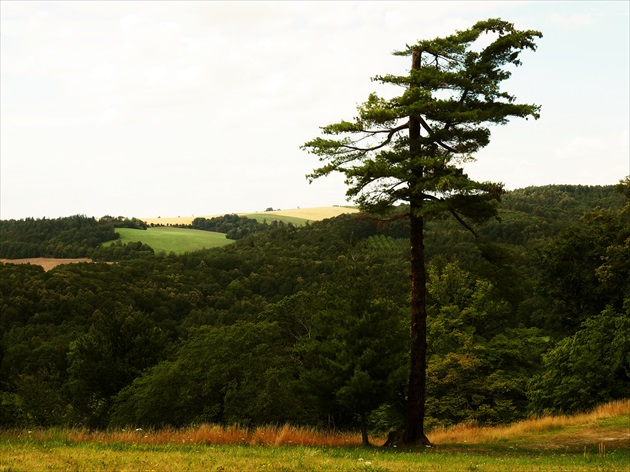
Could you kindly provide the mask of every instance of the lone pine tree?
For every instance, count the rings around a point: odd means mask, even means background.
[[[410,218],[411,323],[410,338],[410,367],[405,428],[403,438],[404,444],[430,444],[424,432],[424,413],[426,382],[426,284],[424,236],[426,218],[443,213],[450,214],[477,237],[471,224],[495,217],[504,184],[473,181],[464,172],[461,164],[475,160],[473,154],[490,143],[489,125],[507,124],[509,117],[539,118],[540,106],[515,103],[515,97],[500,89],[500,83],[512,76],[507,67],[520,65],[519,55],[524,49],[536,50],[535,39],[543,36],[537,30],[518,31],[512,24],[500,19],[489,19],[447,37],[421,41],[393,55],[411,56],[411,69],[407,75],[386,75],[373,78],[377,83],[399,85],[405,90],[398,96],[387,100],[371,93],[366,101],[357,107],[357,116],[351,121],[341,121],[321,128],[323,135],[304,144],[302,148],[318,156],[322,165],[307,176],[311,180],[337,172],[344,173],[348,198],[358,203],[363,211],[383,214],[395,208],[406,208],[394,217]]]

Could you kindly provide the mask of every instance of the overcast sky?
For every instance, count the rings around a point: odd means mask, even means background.
[[[334,2],[96,1],[0,1],[1,26],[0,218],[121,215],[141,217],[201,215],[346,204],[342,177],[321,178],[310,186],[304,176],[319,163],[299,147],[319,134],[319,126],[355,117],[355,106],[380,89],[369,78],[383,73],[406,73],[410,60],[390,53],[421,40],[447,35],[487,18],[499,17],[522,29],[536,29],[544,33],[536,52],[522,54],[523,64],[503,86],[521,102],[542,104],[541,120],[512,120],[508,125],[494,128],[491,143],[466,170],[475,179],[503,182],[508,189],[557,183],[599,185],[615,184],[630,173],[629,143],[629,1],[439,2]]]

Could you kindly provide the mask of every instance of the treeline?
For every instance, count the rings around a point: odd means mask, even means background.
[[[228,239],[238,240],[255,233],[261,231],[283,224],[283,222],[273,221],[271,225],[259,222],[255,219],[233,214],[227,214],[225,215],[208,219],[201,217],[195,218],[190,225],[191,228],[196,229],[225,233]],[[290,222],[288,225],[293,226]]]
[[[89,253],[90,257],[95,261],[120,261],[140,258],[141,257],[152,256],[155,252],[153,248],[146,244],[139,241],[131,241],[124,244],[118,238],[114,243],[98,246],[92,249]]]
[[[104,242],[115,241],[121,237],[114,229],[119,227],[147,230],[146,223],[136,218],[104,216],[99,219],[82,215],[50,219],[45,218],[39,219],[30,218],[19,220],[0,220],[0,258],[12,259],[42,257],[67,258],[89,257],[99,260],[113,261],[133,257],[152,250],[144,245],[139,246],[135,243],[126,245],[117,244],[114,248],[109,249],[101,247]]]
[[[301,227],[278,226],[243,238],[228,247],[180,255],[147,255],[113,264],[80,264],[60,266],[46,273],[37,266],[0,265],[0,426],[77,425],[100,428],[110,426],[179,426],[203,422],[250,425],[290,422],[297,424],[342,428],[367,427],[376,432],[400,427],[406,392],[408,325],[408,229],[402,220],[380,225],[369,215],[346,215]],[[495,425],[537,413],[579,411],[612,399],[629,397],[630,241],[629,185],[615,187],[541,187],[507,193],[501,222],[491,222],[477,228],[481,243],[450,220],[432,221],[427,228],[429,293],[427,422],[430,427],[467,421]]]
[[[29,218],[21,220],[0,220],[0,257],[10,259],[40,257],[72,258],[89,256],[92,249],[107,241],[112,241],[120,237],[115,231],[115,223],[120,225],[121,219],[99,220],[81,215],[54,219],[39,219]]]
[[[195,229],[222,233],[226,234],[226,239],[238,240],[257,232],[284,226],[293,227],[293,223],[276,220],[272,220],[269,224],[265,221],[261,223],[255,219],[235,214],[227,214],[211,218],[199,217],[195,218],[190,224],[176,223],[170,223],[165,225],[160,223],[151,223],[150,227],[159,227],[170,226],[185,229]]]
[[[101,223],[109,223],[113,224],[117,228],[127,228],[143,230],[147,230],[147,223],[135,217],[131,218],[123,217],[121,216],[115,217],[107,215],[100,218],[99,221]]]

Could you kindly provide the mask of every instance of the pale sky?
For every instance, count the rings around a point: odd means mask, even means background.
[[[305,177],[319,163],[299,146],[319,135],[319,126],[354,118],[356,106],[372,92],[399,93],[399,89],[382,90],[370,77],[407,71],[409,59],[390,55],[409,44],[466,29],[478,21],[494,17],[513,22],[518,29],[538,29],[544,34],[535,53],[527,52],[503,88],[523,103],[542,104],[541,120],[516,120],[493,130],[491,142],[466,169],[472,178],[504,183],[507,189],[550,184],[614,185],[630,173],[629,140],[629,1],[583,1],[303,2],[135,1],[0,1],[1,28],[0,99],[0,219],[75,215],[144,217],[205,215],[347,204],[341,176],[323,178],[309,185]]]

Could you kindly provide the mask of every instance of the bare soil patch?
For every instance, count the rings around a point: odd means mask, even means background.
[[[19,264],[29,264],[38,265],[43,267],[45,271],[50,270],[58,265],[85,262],[94,262],[88,258],[71,258],[67,259],[57,258],[39,258],[10,259],[0,259],[0,262],[4,263]]]

